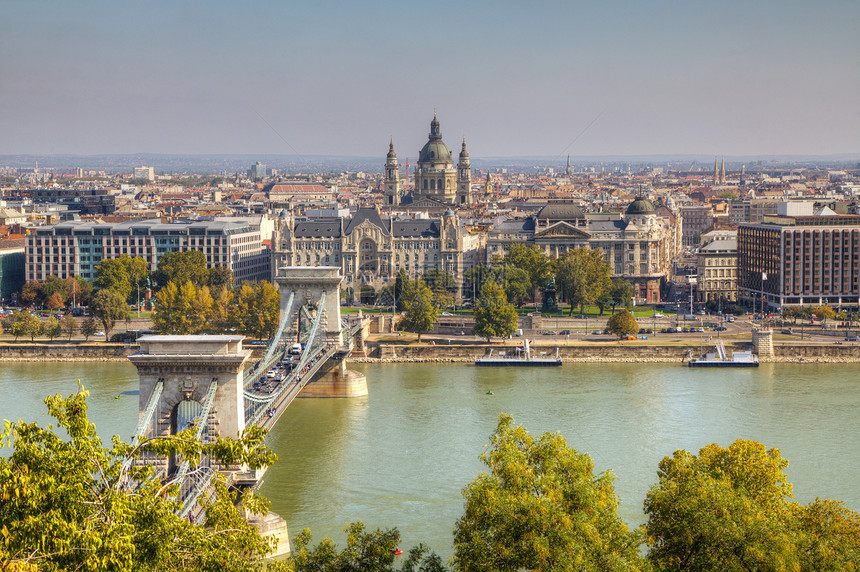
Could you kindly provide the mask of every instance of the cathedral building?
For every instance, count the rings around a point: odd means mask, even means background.
[[[471,167],[469,155],[464,138],[456,167],[451,151],[442,139],[439,121],[434,113],[427,142],[419,152],[419,158],[414,173],[414,185],[411,197],[404,196],[400,184],[397,159],[392,139],[390,143],[385,165],[384,191],[386,207],[407,206],[411,209],[447,210],[447,207],[469,204],[473,203],[471,189]]]

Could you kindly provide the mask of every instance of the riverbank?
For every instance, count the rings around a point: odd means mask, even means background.
[[[677,340],[620,342],[608,341],[533,345],[533,352],[554,355],[557,349],[564,363],[683,363],[690,353],[695,356],[701,354],[702,346]],[[472,363],[475,358],[485,356],[489,351],[513,353],[521,346],[517,344],[476,342],[448,344],[367,342],[364,356],[354,354],[347,360],[352,363]],[[1,342],[0,347],[0,362],[127,362],[128,356],[138,350],[137,344],[85,342]],[[860,363],[860,346],[856,343],[788,343],[774,342],[774,357],[760,357],[761,363]],[[748,342],[726,343],[727,352],[750,350]],[[262,347],[253,347],[254,355],[262,354]]]

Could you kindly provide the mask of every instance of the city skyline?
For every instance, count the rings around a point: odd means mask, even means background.
[[[221,154],[382,156],[392,136],[399,156],[412,157],[424,142],[435,109],[445,142],[454,149],[464,136],[473,157],[676,155],[827,155],[859,152],[860,112],[855,100],[860,84],[859,4],[850,1],[693,4],[616,2],[591,4],[547,2],[535,7],[513,2],[417,5],[393,2],[280,4],[266,1],[247,4],[153,2],[138,6],[88,0],[73,4],[36,1],[7,3],[0,29],[0,105],[5,111],[0,117],[0,154]]]

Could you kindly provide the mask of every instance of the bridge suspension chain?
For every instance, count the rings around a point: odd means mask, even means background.
[[[130,443],[132,446],[136,446],[140,440],[148,432],[164,387],[164,381],[160,378],[156,383],[152,394],[149,400],[142,419],[131,438]]]

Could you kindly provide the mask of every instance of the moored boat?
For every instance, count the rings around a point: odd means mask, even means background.
[[[732,352],[731,357],[727,355],[721,339],[715,347],[713,352],[702,354],[698,359],[691,356],[688,362],[688,367],[759,367],[759,362],[758,357],[750,351],[738,351]]]
[[[524,344],[522,349],[518,348],[513,355],[507,355],[505,351],[500,351],[493,355],[493,350],[491,349],[487,356],[475,359],[475,366],[494,367],[500,366],[503,367],[511,366],[518,367],[535,367],[558,366],[562,365],[562,361],[560,357],[558,348],[556,348],[555,357],[532,357],[532,353],[528,339],[524,339]]]

